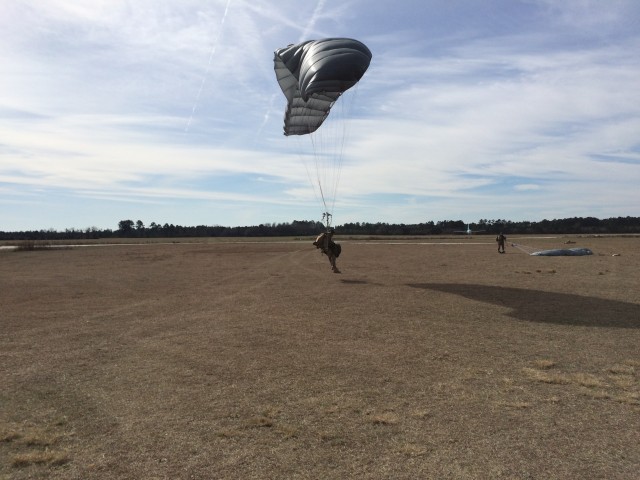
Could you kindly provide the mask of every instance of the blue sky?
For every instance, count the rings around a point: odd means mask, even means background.
[[[247,225],[320,219],[324,208],[319,199],[311,159],[317,145],[305,137],[283,137],[282,122],[285,101],[273,74],[273,50],[301,40],[347,36],[364,42],[374,54],[371,66],[355,90],[339,100],[329,118],[347,128],[333,215],[336,225],[356,221],[402,223],[447,220],[475,222],[481,219],[535,220],[581,216],[640,216],[640,3],[635,0],[375,0],[74,0],[0,0],[0,230],[114,228],[124,219],[185,225]],[[336,109],[342,103],[350,107],[345,116]],[[339,134],[326,142],[342,145]]]

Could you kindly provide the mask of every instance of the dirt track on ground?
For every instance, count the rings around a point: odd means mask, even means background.
[[[532,257],[508,246],[506,255],[498,255],[492,237],[383,242],[336,239],[344,246],[337,276],[309,241],[134,245],[0,252],[0,479],[218,478],[358,479],[473,478],[640,479],[640,238],[570,238],[596,254],[589,257]],[[542,248],[560,248],[567,238],[508,239]]]

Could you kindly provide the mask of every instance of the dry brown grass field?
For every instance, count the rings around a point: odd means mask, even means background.
[[[308,239],[277,242],[213,242],[99,246],[27,251],[0,251],[0,479],[640,479],[640,238],[610,237],[508,238],[538,248],[561,248],[568,239],[595,252],[590,257],[533,257],[507,245],[507,253],[499,256],[491,236],[449,238],[366,240],[337,238],[344,248],[338,264],[343,274],[336,275]]]

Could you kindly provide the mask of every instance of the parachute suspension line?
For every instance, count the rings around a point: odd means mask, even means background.
[[[288,137],[298,145],[295,150],[300,162],[304,165],[307,176],[308,181],[312,188],[313,193],[315,198],[318,203],[322,203],[322,202],[315,187],[316,183],[313,179],[309,164],[308,158],[302,153],[307,149],[302,146],[303,142],[301,136],[293,136]]]
[[[341,132],[337,136],[340,140],[337,153],[335,154],[333,167],[335,172],[334,176],[332,189],[333,193],[333,199],[331,211],[334,210],[341,178],[342,169],[344,164],[344,152],[349,140],[350,126],[352,116],[351,114],[356,100],[359,84],[355,84],[350,91],[342,95],[340,99],[341,103],[341,107],[342,121],[340,122]]]
[[[538,249],[528,246],[511,243],[511,246],[517,248],[525,253],[529,255]]]
[[[337,199],[341,173],[344,148],[345,143],[346,121],[348,117],[345,105],[345,95],[341,95],[339,111],[340,122],[335,122],[334,128],[335,130],[334,138],[336,139],[335,149],[331,154],[331,170],[333,173],[331,180],[331,190],[332,194],[331,211],[334,212],[336,200]]]
[[[315,187],[310,170],[309,171],[309,166],[307,162],[302,155],[300,153],[300,157],[303,164],[304,164],[308,179],[310,184],[311,184],[314,195],[316,199],[316,201],[321,202],[321,200]]]
[[[302,140],[305,137],[295,135],[290,137],[297,145],[296,152],[300,162],[304,165],[308,180],[316,200],[323,207],[322,223],[328,228],[326,221],[330,221],[332,215],[328,208],[325,192],[323,188],[323,181],[327,175],[322,173],[326,168],[322,161],[322,138],[320,135],[320,130],[307,135],[312,147],[312,152],[310,156],[303,153],[308,148],[303,148],[302,144],[307,142]]]
[[[314,154],[315,167],[316,173],[316,180],[322,204],[325,212],[328,212],[325,195],[322,185],[323,176],[321,170],[322,144],[321,137],[318,143],[314,132],[309,136],[312,143]]]
[[[345,147],[348,143],[349,118],[351,109],[355,102],[356,85],[351,91],[341,95],[332,108],[333,115],[326,119],[322,126],[309,135],[313,150],[315,171],[314,192],[317,187],[324,213],[332,216],[336,205],[344,160]]]

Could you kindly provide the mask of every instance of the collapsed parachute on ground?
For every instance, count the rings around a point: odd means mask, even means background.
[[[284,122],[284,135],[304,135],[316,131],[328,116],[331,108],[340,95],[357,83],[367,70],[372,57],[370,50],[362,43],[356,40],[345,38],[331,38],[322,40],[308,41],[276,50],[274,57],[274,68],[277,80],[287,100]]]
[[[572,248],[570,249],[555,249],[539,251],[531,253],[529,255],[536,256],[577,256],[592,255],[593,253],[590,249],[586,248]]]

